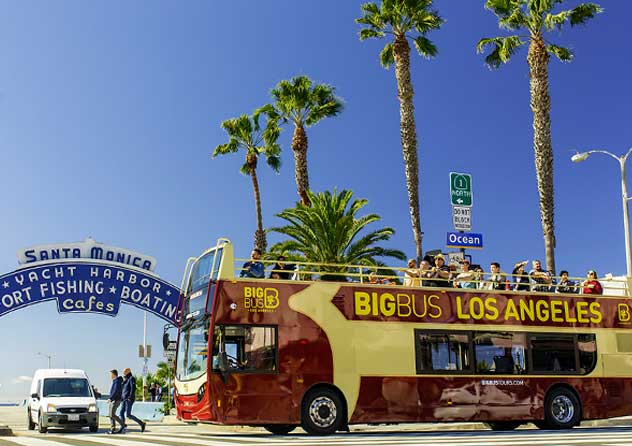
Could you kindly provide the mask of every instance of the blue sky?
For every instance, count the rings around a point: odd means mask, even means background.
[[[394,71],[381,69],[377,58],[383,42],[358,42],[355,19],[360,13],[360,1],[178,2],[74,1],[2,2],[0,20],[0,136],[1,164],[0,273],[15,270],[17,249],[30,245],[83,240],[87,237],[156,256],[160,277],[179,284],[187,256],[197,255],[222,235],[232,239],[240,256],[248,255],[255,226],[251,182],[237,171],[243,160],[241,154],[211,161],[211,150],[226,139],[220,121],[251,111],[270,100],[268,92],[278,81],[301,73],[335,86],[345,102],[345,112],[308,130],[310,179],[313,190],[350,188],[370,201],[367,210],[381,215],[383,224],[397,229],[391,245],[414,255],[403,173]],[[439,48],[439,57],[429,62],[415,55],[411,63],[420,151],[421,205],[425,249],[445,248],[446,231],[452,230],[448,185],[449,171],[471,172],[474,179],[473,231],[485,234],[485,246],[473,259],[485,265],[497,259],[506,271],[518,260],[544,257],[533,158],[526,49],[499,71],[490,71],[474,49],[479,37],[499,35],[496,18],[478,1],[437,0],[436,6],[447,21],[441,30],[430,35]],[[555,177],[558,268],[583,276],[588,268],[620,274],[625,272],[619,169],[612,159],[596,156],[577,166],[569,160],[575,148],[602,147],[621,154],[632,145],[629,105],[632,101],[629,2],[601,1],[606,11],[588,25],[551,34],[550,39],[573,48],[576,58],[570,65],[552,61],[550,69]],[[27,386],[18,379],[47,364],[36,352],[54,353],[53,365],[85,368],[99,388],[107,387],[110,367],[141,369],[135,350],[142,337],[142,313],[125,305],[116,319],[93,315],[58,315],[54,303],[43,303],[0,318],[3,364],[0,370],[0,400],[26,396]],[[289,127],[281,137],[284,165],[279,176],[263,166],[259,169],[265,226],[280,223],[273,215],[296,201]],[[159,347],[162,322],[150,316],[150,343]]]

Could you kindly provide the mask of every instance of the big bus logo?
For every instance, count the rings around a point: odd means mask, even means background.
[[[270,312],[274,311],[279,307],[280,303],[278,290],[274,288],[254,287],[244,287],[244,307],[251,312]]]
[[[618,305],[618,316],[619,322],[629,323],[631,320],[632,316],[630,308],[627,303],[621,303],[619,304]]]

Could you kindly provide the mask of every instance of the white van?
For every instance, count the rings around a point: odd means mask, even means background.
[[[51,427],[74,428],[89,427],[90,432],[97,432],[99,416],[95,397],[87,375],[83,370],[71,369],[40,369],[35,372],[31,386],[29,402],[27,406],[28,430],[34,430],[37,424],[39,432],[44,433]]]

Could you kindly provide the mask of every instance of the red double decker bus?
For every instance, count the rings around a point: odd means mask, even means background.
[[[446,421],[483,421],[494,429],[508,430],[530,421],[543,428],[572,428],[583,420],[632,415],[632,315],[628,297],[441,288],[413,288],[395,285],[305,280],[242,279],[235,277],[232,245],[225,239],[188,265],[185,280],[182,324],[179,330],[175,380],[177,416],[183,421],[236,425],[262,426],[274,434],[286,434],[299,425],[310,434],[322,435],[347,430],[350,424],[402,423]]]

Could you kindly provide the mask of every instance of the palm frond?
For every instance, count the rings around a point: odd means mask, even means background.
[[[394,62],[394,58],[393,43],[389,41],[384,47],[380,53],[380,57],[379,55],[381,65],[385,68],[389,68]]]
[[[579,25],[584,24],[590,19],[594,18],[597,14],[601,13],[605,10],[597,4],[593,3],[584,3],[579,5],[575,8],[570,11],[570,22],[571,26]]]
[[[438,52],[437,48],[434,43],[424,36],[420,36],[414,39],[414,44],[419,54],[428,59],[436,56]]]
[[[546,47],[549,53],[557,57],[560,61],[565,62],[571,62],[573,58],[573,53],[567,48],[551,44]]]
[[[519,47],[526,43],[519,36],[513,35],[515,36],[488,38],[484,38],[479,41],[477,45],[477,52],[480,53],[484,52],[487,47],[492,47],[492,51],[488,55],[485,60],[486,64],[491,68],[498,68],[503,63],[508,62],[511,57]]]

